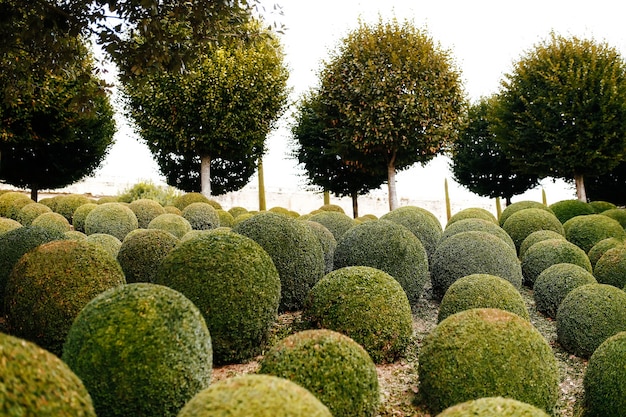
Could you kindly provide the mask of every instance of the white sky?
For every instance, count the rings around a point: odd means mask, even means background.
[[[553,31],[558,34],[605,41],[617,48],[626,56],[626,30],[620,3],[616,0],[575,1],[553,0],[531,0],[523,2],[509,2],[493,0],[361,0],[319,0],[315,1],[293,0],[263,0],[269,11],[275,2],[282,6],[284,16],[269,16],[269,20],[279,20],[288,28],[282,38],[291,75],[289,83],[294,92],[291,99],[296,100],[300,94],[316,84],[317,71],[328,54],[349,31],[357,27],[359,17],[367,22],[375,22],[380,15],[384,19],[411,20],[418,27],[426,28],[433,39],[449,50],[462,74],[467,95],[472,100],[497,92],[502,77],[522,54]],[[117,141],[96,177],[102,181],[132,183],[142,180],[159,180],[158,169],[145,145],[141,144],[128,126],[121,123]],[[442,200],[444,178],[449,178],[451,198],[478,199],[451,179],[446,158],[439,157],[424,167],[419,166],[400,173],[398,177],[399,198],[430,200]],[[266,190],[292,191],[304,189],[304,178],[299,176],[296,164],[289,156],[289,132],[285,125],[291,120],[286,116],[282,127],[268,137],[268,152],[264,160]],[[549,203],[574,196],[572,189],[561,182],[546,181],[543,185],[547,192]],[[541,199],[540,191],[534,190],[513,200]],[[384,196],[386,188],[373,193]],[[256,187],[256,176],[249,186]]]

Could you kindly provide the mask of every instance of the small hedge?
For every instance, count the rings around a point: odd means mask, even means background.
[[[280,311],[295,311],[300,310],[309,291],[324,274],[325,267],[324,254],[322,248],[316,235],[301,221],[282,215],[270,212],[262,212],[236,224],[233,228],[234,232],[241,234],[254,240],[269,254],[279,274],[281,283],[281,292]]]
[[[71,230],[71,226],[67,219],[59,213],[52,212],[48,212],[40,215],[31,222],[31,226],[41,227],[49,230],[53,232],[64,233]]]
[[[317,222],[305,220],[304,224],[308,226],[318,239],[323,251],[325,266],[324,274],[331,272],[334,266],[334,254],[337,246],[337,242],[332,233],[323,225]]]
[[[82,240],[87,238],[87,235],[82,232],[74,230],[66,231],[63,235],[65,240]]]
[[[489,417],[550,417],[547,413],[540,409],[532,405],[509,398],[497,397],[488,397],[475,400],[471,400],[448,408],[435,417],[468,417],[472,416]]]
[[[2,234],[15,229],[19,228],[23,226],[19,221],[3,217],[0,217],[0,234]]]
[[[138,222],[137,218],[131,209],[122,203],[105,203],[98,205],[90,211],[85,219],[85,233],[88,235],[96,233],[103,233],[112,235],[122,241],[129,232],[138,228]]]
[[[621,289],[626,285],[626,245],[621,245],[614,248],[607,250],[597,262],[592,272],[599,283],[612,285]]]
[[[623,241],[626,237],[626,233],[618,221],[602,214],[592,214],[584,216],[577,216],[565,222],[564,227],[567,240],[577,245],[587,253],[595,244],[604,239],[613,237]]]
[[[523,259],[525,252],[534,244],[544,240],[553,239],[557,239],[566,240],[564,235],[560,233],[556,232],[552,230],[539,230],[534,232],[533,232],[525,238],[520,246],[519,251],[519,258]]]
[[[521,261],[522,272],[525,285],[532,288],[537,278],[544,270],[550,266],[561,263],[568,263],[578,265],[591,273],[592,269],[591,264],[585,252],[575,245],[568,241],[561,239],[548,239],[539,242],[530,247],[525,253]]]
[[[172,203],[173,206],[177,208],[181,211],[188,205],[192,203],[201,202],[206,203],[210,203],[210,199],[200,193],[196,192],[189,192],[176,197]]]
[[[472,208],[467,208],[460,211],[451,216],[446,225],[446,229],[451,225],[458,221],[468,219],[480,219],[488,221],[498,225],[498,221],[494,215],[486,209],[474,207],[470,207]]]
[[[85,239],[86,242],[98,245],[103,249],[109,253],[113,258],[117,258],[122,243],[119,239],[112,235],[99,233],[88,235]]]
[[[626,292],[607,284],[587,284],[578,287],[569,292],[559,306],[556,317],[557,329],[557,340],[566,351],[580,357],[586,358],[590,356],[600,344],[610,336],[626,330]]]
[[[248,212],[249,211],[245,208],[240,206],[233,206],[227,210],[233,217],[234,218],[235,218],[241,214],[244,214]]]
[[[609,238],[601,240],[597,243],[589,250],[588,254],[592,267],[593,268],[604,253],[610,249],[624,245],[624,242],[622,240],[615,238]]]
[[[508,281],[519,289],[522,284],[522,273],[519,261],[514,250],[501,239],[487,232],[475,231],[469,231],[456,234],[448,238],[438,246],[434,256],[430,274],[434,298],[441,300],[450,285],[464,276],[475,274],[488,274],[498,276]]]
[[[325,226],[333,235],[338,242],[342,235],[350,229],[358,224],[356,221],[344,213],[331,211],[322,211],[315,214],[308,218],[308,220],[317,222]]]
[[[626,361],[626,332],[620,332],[606,339],[594,352],[590,358],[583,379],[585,417],[622,417],[626,408],[626,369],[623,365]]]
[[[98,417],[129,416],[176,416],[180,409],[199,391],[209,386],[212,369],[211,337],[202,316],[194,304],[181,294],[171,289],[153,284],[140,283],[118,286],[97,296],[86,305],[77,317],[69,332],[63,351],[63,359],[76,374],[81,378],[91,395]]]
[[[321,329],[303,331],[289,336],[276,344],[266,353],[261,361],[259,373],[272,375],[291,380],[309,391],[325,404],[334,416],[357,417],[372,417],[377,415],[380,393],[376,366],[366,351],[357,343],[349,337],[333,331]]]
[[[428,257],[423,245],[417,237],[404,226],[387,220],[377,220],[360,224],[350,229],[338,240],[334,258],[334,268],[337,269],[349,266],[369,266],[386,272],[397,280],[404,290],[411,305],[417,304],[428,278]]]
[[[588,203],[593,209],[595,213],[601,213],[607,210],[614,209],[618,207],[614,204],[609,202],[603,201],[592,201]]]
[[[338,269],[324,276],[311,290],[303,310],[303,320],[312,327],[330,329],[347,335],[363,346],[376,363],[393,362],[403,355],[411,339],[412,333],[412,321],[411,308],[406,295],[399,283],[388,274],[380,270],[364,266],[354,266]]]
[[[547,211],[550,213],[554,214],[550,208],[544,204],[536,201],[525,200],[523,201],[515,202],[506,207],[501,213],[499,219],[499,223],[501,227],[510,216],[518,211],[529,208],[535,208]]]
[[[0,195],[0,217],[4,217],[9,218],[16,220],[21,209],[28,204],[35,202],[22,192],[10,191]]]
[[[523,241],[532,233],[539,230],[551,230],[565,236],[563,224],[550,212],[542,209],[534,208],[530,208],[517,211],[511,215],[501,227],[512,237],[518,252]]]
[[[579,286],[597,282],[593,275],[583,267],[569,263],[558,263],[547,268],[541,272],[535,281],[533,288],[533,295],[537,310],[550,318],[555,318],[560,304],[567,294]]]
[[[449,316],[458,312],[475,308],[497,308],[514,313],[527,320],[531,320],[524,301],[518,290],[508,281],[496,276],[487,274],[473,274],[461,278],[452,284],[448,289],[442,299],[440,304],[438,316],[438,322],[440,322]]]
[[[623,228],[626,228],[626,209],[622,208],[616,208],[608,210],[602,212],[601,214],[611,218],[618,221]]]
[[[193,229],[189,221],[180,215],[169,213],[165,213],[154,218],[148,225],[147,229],[157,229],[169,232],[170,233],[180,239],[187,233]]]
[[[216,211],[218,215],[218,225],[221,227],[232,227],[234,223],[234,218],[229,212],[222,209],[217,209]]]
[[[0,332],[0,361],[2,368],[0,375],[0,416],[49,416],[96,417],[91,398],[82,382],[70,369],[67,365],[56,356],[32,343]]]
[[[72,323],[82,308],[95,296],[105,290],[125,283],[125,279],[121,268],[114,258],[102,248],[84,241],[61,240],[47,243],[39,246],[22,256],[13,269],[8,279],[6,287],[5,307],[8,326],[12,334],[34,342],[60,357],[62,350],[62,346]]]
[[[85,233],[85,221],[87,216],[92,210],[99,205],[95,203],[87,203],[89,204],[84,204],[78,207],[75,211],[72,217],[72,223],[74,230]]]
[[[151,220],[160,215],[165,213],[165,209],[163,207],[160,203],[152,199],[142,198],[130,202],[128,206],[133,212],[137,218],[138,222],[138,228],[147,228]]]
[[[563,223],[572,218],[577,216],[582,215],[594,214],[595,212],[592,206],[591,206],[586,202],[581,201],[577,199],[572,199],[566,200],[559,201],[550,205],[549,207],[562,224]]]
[[[515,244],[507,232],[494,222],[477,218],[469,218],[467,219],[459,220],[447,226],[438,242],[441,243],[451,236],[460,233],[468,231],[480,231],[490,233],[500,238],[514,250],[516,250]]]
[[[219,216],[216,209],[211,204],[198,202],[187,205],[182,211],[182,217],[186,219],[190,224],[193,230],[208,230],[216,228],[220,226]]]
[[[552,410],[557,402],[559,387],[559,378],[557,362],[549,344],[531,323],[515,314],[497,309],[471,309],[453,315],[444,320],[424,339],[419,356],[418,374],[420,381],[419,390],[421,403],[425,404],[434,414],[456,404],[485,397],[503,396],[530,404],[546,411]]]
[[[159,229],[138,229],[128,234],[122,243],[118,252],[117,259],[124,272],[127,283],[146,282],[154,282],[157,271],[163,260],[179,242],[180,240],[170,233]]]
[[[73,220],[72,216],[77,208],[84,204],[93,203],[93,200],[83,195],[73,194],[66,195],[60,196],[55,205],[53,211],[62,215],[71,224]]]
[[[179,413],[177,417],[329,417],[333,416],[325,405],[306,389],[289,380],[269,375],[262,375],[248,374],[222,380],[215,383],[192,398]]]
[[[26,226],[30,226],[33,220],[43,213],[47,213],[52,211],[49,207],[43,204],[39,203],[29,203],[22,207],[18,213],[16,220],[22,225]]]
[[[173,288],[188,297],[202,312],[212,336],[215,364],[239,363],[248,360],[261,353],[268,339],[270,330],[276,319],[281,293],[280,279],[270,256],[254,240],[235,233],[223,231],[214,231],[189,240],[182,242],[169,253],[159,266],[155,282]]]

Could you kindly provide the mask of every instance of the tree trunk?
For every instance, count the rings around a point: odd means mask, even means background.
[[[355,219],[359,216],[358,213],[358,196],[357,192],[352,192],[351,194],[352,202],[353,214],[353,218]]]
[[[444,178],[444,190],[445,198],[446,216],[448,222],[452,216],[451,211],[451,205],[449,195],[448,185],[447,178]]]
[[[323,204],[325,205],[329,205],[330,203],[330,192],[328,191],[324,191],[323,196]]]
[[[34,185],[31,189],[30,197],[33,201],[37,202],[38,200],[38,188],[35,186]]]
[[[259,204],[259,211],[265,211],[266,209],[265,187],[264,182],[263,163],[261,157],[259,157],[258,162],[258,182]]]
[[[211,183],[210,164],[211,160],[210,156],[206,155],[202,155],[201,158],[200,179],[201,185],[201,193],[208,198],[212,197],[211,196]]]
[[[395,155],[395,152],[388,164],[387,170],[388,174],[388,189],[389,207],[390,211],[395,210],[398,206],[396,182]]]
[[[585,202],[587,202],[586,192],[585,190],[584,179],[582,174],[575,174],[574,178],[575,178],[576,191],[578,200]]]

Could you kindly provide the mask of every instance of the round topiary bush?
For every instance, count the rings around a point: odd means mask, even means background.
[[[487,232],[475,231],[469,231],[456,234],[448,238],[438,246],[434,256],[430,275],[434,298],[441,300],[450,285],[462,277],[474,274],[488,274],[498,276],[510,282],[518,289],[522,284],[522,273],[520,263],[514,250],[501,239]]]
[[[200,193],[196,192],[189,192],[176,197],[172,203],[173,206],[177,208],[181,211],[188,205],[192,203],[198,202],[209,203],[210,205],[210,199]]]
[[[35,202],[25,194],[21,192],[10,191],[0,195],[0,217],[4,217],[14,219],[12,220],[17,220],[17,217],[21,208],[28,204]]]
[[[597,262],[592,272],[599,283],[612,285],[621,289],[626,285],[626,245],[621,245],[608,250],[607,250]]]
[[[74,230],[66,231],[63,235],[65,240],[82,240],[87,238],[87,235],[82,232]]]
[[[337,246],[337,242],[332,233],[323,225],[317,222],[305,220],[304,224],[308,226],[318,239],[324,255],[325,267],[324,274],[331,272],[334,266],[334,254]]]
[[[601,213],[607,210],[614,209],[618,207],[614,204],[609,202],[603,201],[592,201],[588,203],[591,206],[595,213]]]
[[[507,232],[494,222],[478,218],[468,218],[466,219],[458,220],[453,223],[448,225],[444,231],[439,241],[441,243],[451,236],[460,233],[470,231],[480,231],[490,233],[500,238],[514,250],[516,250],[515,244]]]
[[[449,316],[458,312],[474,308],[497,308],[514,313],[527,320],[531,320],[524,301],[519,291],[508,281],[496,276],[487,274],[474,274],[460,278],[449,287],[442,299],[439,309],[438,318],[438,322],[440,322]]]
[[[102,248],[84,241],[60,240],[43,244],[23,255],[15,265],[8,278],[6,286],[5,309],[7,317],[7,324],[12,334],[34,342],[40,346],[59,356],[69,328],[81,309],[95,296],[105,290],[126,282],[121,268],[115,259]]]
[[[589,250],[588,255],[590,261],[593,269],[597,262],[607,250],[624,245],[623,241],[616,238],[608,238],[602,240],[597,243]]]
[[[471,207],[472,208],[467,208],[460,211],[451,216],[446,225],[446,228],[452,224],[458,221],[472,218],[473,219],[480,219],[488,221],[493,223],[498,224],[496,217],[489,211],[483,208]]]
[[[117,259],[123,270],[128,283],[143,282],[154,282],[157,270],[164,259],[169,253],[180,241],[177,237],[166,231],[158,229],[138,229],[129,233],[121,244],[117,255]]]
[[[583,267],[569,263],[558,263],[547,268],[541,272],[535,281],[533,288],[533,295],[537,310],[549,317],[555,318],[560,304],[567,294],[574,289],[582,285],[589,284],[597,282],[593,275]]]
[[[169,232],[180,239],[180,238],[193,229],[189,221],[180,215],[169,213],[165,213],[154,218],[148,225],[148,229],[157,229]]]
[[[62,215],[71,224],[73,220],[72,216],[77,208],[84,204],[93,203],[93,200],[83,195],[73,194],[63,195],[57,200],[53,211]]]
[[[568,263],[580,266],[591,273],[592,269],[591,264],[585,252],[575,245],[568,241],[561,239],[548,239],[539,242],[530,247],[525,253],[521,261],[522,272],[525,285],[532,288],[537,278],[544,270],[550,266],[561,263]]]
[[[338,242],[340,237],[348,230],[357,225],[355,220],[343,213],[331,211],[321,211],[308,218],[308,220],[317,222],[325,226],[333,235]]]
[[[346,335],[362,345],[376,363],[393,362],[404,354],[412,335],[412,321],[411,308],[406,295],[399,283],[388,274],[380,270],[364,266],[354,266],[339,269],[327,274],[311,289],[303,310],[303,320],[313,327],[330,329]]]
[[[334,268],[337,269],[348,266],[369,266],[386,272],[398,281],[406,293],[410,304],[414,305],[418,302],[428,278],[428,257],[423,245],[417,237],[404,226],[387,220],[377,220],[360,224],[350,229],[338,240],[334,258]]]
[[[82,382],[70,369],[67,365],[56,356],[32,343],[0,332],[0,361],[2,368],[0,375],[0,416],[63,416],[92,417],[96,416],[90,396]]]
[[[232,227],[234,227],[239,223],[252,217],[256,214],[255,213],[247,212],[249,213],[244,213],[240,214],[234,219]]]
[[[72,217],[72,223],[74,230],[85,233],[85,221],[87,216],[92,210],[99,205],[95,203],[87,203],[89,204],[84,204],[78,207],[75,211]]]
[[[319,206],[319,210],[326,211],[333,211],[340,212],[345,214],[345,213],[344,209],[340,206],[335,204],[325,204],[320,207]]]
[[[581,285],[570,291],[560,304],[556,315],[557,331],[557,340],[566,351],[580,357],[586,358],[590,356],[601,343],[609,337],[619,332],[626,330],[626,292],[607,284],[592,284]]]
[[[144,198],[136,200],[129,203],[128,207],[131,209],[137,218],[138,222],[138,228],[147,228],[151,220],[160,215],[165,213],[165,210],[161,204],[155,200],[151,199]]]
[[[50,230],[54,232],[64,233],[71,230],[71,226],[65,217],[58,213],[52,212],[48,212],[40,215],[31,222],[31,226],[41,227]]]
[[[212,337],[215,364],[237,363],[248,360],[261,353],[267,341],[271,327],[276,319],[281,293],[281,282],[277,271],[269,255],[255,241],[242,235],[224,231],[214,231],[180,243],[164,259],[158,269],[155,282],[173,288],[185,295],[197,306],[204,316]]]
[[[211,337],[202,316],[193,303],[181,294],[167,287],[146,283],[138,283],[118,286],[102,293],[89,302],[78,315],[68,334],[63,351],[63,359],[82,380],[92,397],[98,417],[117,416],[176,416],[180,409],[198,392],[209,386],[212,369]]]
[[[623,228],[626,228],[626,209],[622,208],[613,208],[615,209],[610,209],[602,212],[601,214],[611,218],[618,221]]]
[[[163,207],[165,211],[165,213],[169,213],[173,214],[182,215],[182,211],[176,207],[171,205],[167,205]]]
[[[497,309],[470,309],[450,316],[444,320],[424,339],[419,356],[418,372],[420,380],[419,389],[422,401],[434,414],[456,404],[485,397],[503,396],[527,403],[547,411],[552,410],[557,401],[559,389],[559,378],[557,361],[548,342],[530,322],[513,313]]]
[[[137,218],[131,209],[122,203],[105,203],[99,205],[91,210],[85,219],[85,233],[88,235],[96,233],[104,233],[112,235],[122,241],[129,232],[138,228],[138,222]]]
[[[119,239],[112,235],[99,233],[97,233],[86,236],[85,241],[94,244],[98,245],[110,254],[113,258],[117,258],[122,243]]]
[[[550,212],[542,209],[534,208],[530,208],[517,211],[510,215],[502,227],[512,238],[517,249],[518,253],[522,242],[532,233],[539,230],[551,230],[565,236],[563,224]]]
[[[119,197],[120,196],[102,196],[95,201],[96,204],[101,204],[115,202],[122,202]]]
[[[581,215],[586,215],[595,213],[594,209],[586,202],[581,201],[577,199],[571,199],[559,201],[550,205],[549,207],[562,224],[568,220],[574,217]]]
[[[295,311],[300,310],[309,291],[324,274],[325,266],[323,251],[318,239],[311,229],[300,221],[289,217],[270,212],[262,212],[238,223],[233,227],[233,231],[253,239],[269,254],[279,274],[281,283],[281,292],[280,311]]]
[[[23,226],[19,221],[3,217],[0,217],[0,234],[19,228]]]
[[[564,224],[565,234],[567,240],[577,245],[587,253],[595,244],[604,239],[612,237],[622,240],[626,239],[626,233],[618,221],[602,214],[590,214],[592,215],[578,216],[569,220]]]
[[[229,212],[222,209],[218,209],[216,210],[218,217],[219,223],[218,223],[220,227],[232,227],[234,222],[234,218]]]
[[[53,211],[55,211],[56,206],[61,198],[64,196],[62,195],[55,195],[57,196],[43,198],[38,200],[38,202],[47,206]]]
[[[218,381],[192,398],[179,413],[177,417],[274,417],[278,416],[287,417],[333,417],[328,408],[309,391],[295,383],[285,379],[269,375],[262,375],[248,374]]]
[[[355,417],[376,416],[378,409],[380,392],[376,367],[369,355],[360,345],[350,338],[342,334],[329,330],[320,329],[303,331],[287,337],[272,347],[261,360],[259,373],[272,375],[290,380],[310,391],[336,416]]]
[[[534,244],[544,240],[553,239],[557,239],[566,240],[564,235],[560,233],[556,232],[552,230],[538,230],[528,235],[522,242],[519,249],[519,258],[522,259],[526,251]]]
[[[234,206],[229,209],[228,210],[229,213],[235,218],[241,214],[244,214],[248,212],[248,211],[246,208],[238,206]]]
[[[216,209],[208,203],[197,202],[187,205],[182,211],[182,217],[186,219],[190,224],[193,230],[209,230],[220,226],[219,216]]]
[[[536,407],[526,403],[509,398],[497,397],[488,397],[475,400],[471,400],[448,408],[435,417],[468,417],[472,416],[491,417],[550,417],[546,412]]]
[[[529,208],[536,208],[544,210],[554,214],[550,208],[544,204],[540,202],[532,201],[528,200],[524,200],[510,204],[502,211],[499,218],[499,223],[501,227],[510,216],[518,211]]]
[[[428,255],[429,261],[431,260],[438,242],[441,237],[443,232],[441,224],[435,215],[429,211],[420,207],[410,206],[405,206],[396,209],[382,216],[380,219],[394,222],[402,225],[408,228],[420,241],[423,245]]]
[[[47,213],[52,211],[49,207],[43,204],[39,203],[29,203],[22,207],[18,213],[16,220],[22,225],[26,226],[30,226],[33,220],[42,214]]]
[[[589,360],[583,379],[585,417],[622,417],[626,408],[626,369],[623,365],[626,361],[626,332],[620,332],[608,338],[594,351]]]

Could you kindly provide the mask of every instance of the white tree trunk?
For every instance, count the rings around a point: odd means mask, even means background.
[[[397,192],[396,183],[396,172],[394,162],[390,162],[388,166],[388,185],[389,203],[389,207],[390,211],[395,210],[398,206]]]
[[[211,183],[210,164],[211,160],[210,156],[204,155],[201,158],[200,181],[201,181],[201,194],[207,197],[211,197]]]
[[[587,200],[585,188],[583,175],[579,174],[575,174],[575,183],[577,196],[578,200],[585,202],[587,202]]]

